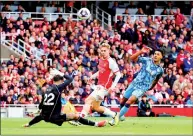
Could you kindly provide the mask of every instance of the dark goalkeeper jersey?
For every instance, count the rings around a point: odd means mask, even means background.
[[[53,116],[55,116],[60,115],[61,111],[61,106],[62,108],[61,101],[61,93],[65,88],[67,86],[72,82],[73,78],[69,76],[65,75],[64,74],[64,78],[66,78],[66,79],[63,83],[59,85],[55,85],[55,84],[49,86],[44,94],[43,93],[41,104],[40,102],[39,109],[43,110],[42,111],[41,115],[51,118]]]

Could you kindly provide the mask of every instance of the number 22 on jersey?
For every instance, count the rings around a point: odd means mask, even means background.
[[[50,94],[45,94],[44,97],[44,105],[54,105],[54,102],[51,102],[54,100],[55,96],[53,93],[48,93]]]

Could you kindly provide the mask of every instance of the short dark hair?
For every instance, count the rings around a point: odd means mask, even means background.
[[[63,78],[63,77],[59,75],[55,75],[53,78],[53,81],[56,82],[64,79]]]
[[[155,51],[156,53],[156,51],[161,53],[164,58],[164,51],[160,49],[156,49]]]
[[[145,93],[142,97],[142,98],[146,97],[147,99],[147,95]]]

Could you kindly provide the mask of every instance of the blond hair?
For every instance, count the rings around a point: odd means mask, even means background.
[[[107,43],[103,43],[100,45],[102,49],[102,47],[105,47],[107,48],[110,49],[110,45]]]

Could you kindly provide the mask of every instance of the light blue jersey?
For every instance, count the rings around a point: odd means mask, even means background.
[[[138,59],[138,63],[142,63],[142,67],[135,79],[133,80],[127,89],[124,95],[125,98],[129,98],[131,95],[135,95],[137,98],[141,97],[144,93],[150,89],[152,85],[154,80],[161,77],[164,71],[163,72],[163,68],[158,65],[154,64],[153,60],[151,58],[147,57],[139,57]]]

